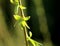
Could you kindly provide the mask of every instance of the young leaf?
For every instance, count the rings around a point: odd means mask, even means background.
[[[32,33],[33,32],[29,31],[30,39],[32,37]]]
[[[20,0],[16,0],[14,1],[18,3],[19,1]]]
[[[25,21],[22,21],[21,23],[23,27],[27,27],[29,30],[30,28]]]
[[[12,3],[14,3],[14,1],[12,0],[9,1]]]
[[[16,20],[20,20],[21,18],[22,17],[18,15],[14,15],[14,17]]]
[[[30,28],[26,22],[25,24],[28,29],[30,29]]]
[[[31,42],[33,46],[44,46],[42,44],[34,40],[29,37],[27,39]]]
[[[25,23],[27,22],[23,21],[21,23],[23,27],[25,27]]]
[[[17,24],[20,23],[18,24],[22,26],[23,29],[23,27],[27,27],[29,30],[30,28],[26,22],[29,18],[28,17],[24,17],[28,19],[25,19],[22,17],[18,15],[14,15],[14,18],[18,21]],[[16,24],[15,23],[15,25],[16,25]]]
[[[30,16],[24,18],[22,18],[26,21],[30,19]]]
[[[14,4],[18,4],[20,2],[17,0],[10,0],[10,2]]]
[[[25,9],[27,8],[21,5],[20,6],[19,5],[20,9]]]
[[[27,39],[31,42],[33,46],[35,46],[35,44],[33,40],[29,37]]]

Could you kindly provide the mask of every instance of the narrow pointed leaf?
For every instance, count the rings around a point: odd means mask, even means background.
[[[24,28],[25,26],[25,21],[22,21],[21,23]]]
[[[14,17],[16,20],[20,20],[21,18],[22,17],[18,15],[14,15]]]
[[[29,30],[30,28],[26,22],[25,21],[25,25]]]
[[[27,8],[21,5],[20,6],[19,5],[20,9],[25,9]]]
[[[33,40],[29,37],[28,36],[28,40],[33,44],[31,45],[35,46],[35,44]]]
[[[14,3],[14,1],[12,0],[9,1],[12,3]]]
[[[16,0],[14,1],[18,3],[19,1],[20,0]]]
[[[30,19],[30,16],[26,17],[23,19],[26,21]]]
[[[32,37],[32,33],[33,32],[29,31],[30,39]]]

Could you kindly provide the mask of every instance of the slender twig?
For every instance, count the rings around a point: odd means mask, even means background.
[[[23,18],[25,17],[24,14],[24,12],[22,8],[21,10]],[[20,0],[20,5],[22,5],[22,1]]]
[[[26,46],[29,46],[27,40],[27,34],[28,36],[27,31],[27,29],[26,26],[24,32],[25,36],[26,40],[25,38],[26,42]]]
[[[25,38],[26,46],[28,46],[27,37],[27,30],[25,26],[24,28],[24,34]],[[22,10],[21,8],[21,12],[23,19],[25,17],[24,14],[23,8]],[[22,5],[22,1],[20,0],[19,1],[19,5]]]

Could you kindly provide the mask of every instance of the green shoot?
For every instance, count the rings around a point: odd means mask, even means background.
[[[14,19],[15,17],[16,23],[13,25],[16,26],[16,24],[19,24],[21,29],[24,30],[25,35],[26,39],[25,37],[26,42],[26,46],[28,46],[27,43],[29,40],[33,46],[39,46],[40,45],[41,46],[42,44],[32,39],[31,40],[32,34],[31,30],[29,33],[30,36],[28,36],[27,29],[31,29],[30,28],[27,23],[27,22],[30,18],[30,16],[26,17],[25,18],[24,11],[23,10],[27,8],[23,6],[21,0],[20,1],[18,0],[11,0],[9,1],[13,4],[16,4],[16,7],[14,12],[16,13],[13,15]],[[18,14],[18,8],[20,8],[22,13],[21,15]],[[20,2],[20,3],[19,4],[19,2]],[[17,12],[16,12],[16,11],[17,11]]]

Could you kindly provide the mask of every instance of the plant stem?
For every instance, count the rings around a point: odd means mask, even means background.
[[[27,40],[27,34],[28,36],[27,31],[27,30],[26,26],[24,32],[25,36],[26,46],[29,46]]]
[[[25,17],[24,14],[24,12],[22,8],[21,10],[23,18]],[[22,5],[22,1],[20,0],[20,5]]]
[[[28,46],[27,37],[27,30],[25,26],[24,28],[24,34],[25,38],[26,46]],[[23,8],[22,10],[21,8],[21,12],[23,19],[25,17],[24,14]],[[21,0],[19,0],[19,5],[23,5],[22,4]]]

